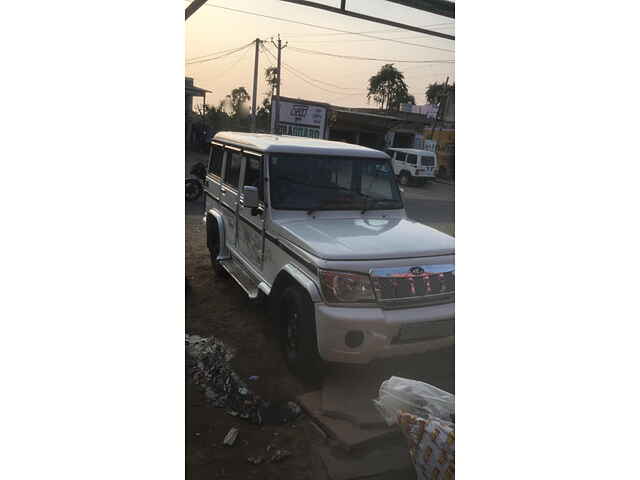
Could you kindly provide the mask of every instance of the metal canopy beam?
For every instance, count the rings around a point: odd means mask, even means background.
[[[438,15],[454,19],[455,17],[455,3],[445,0],[386,0],[388,1],[412,8],[421,10]]]
[[[185,21],[203,5],[205,4],[207,0],[194,0],[189,4],[185,10]]]
[[[287,2],[325,10],[335,13],[341,14],[360,19],[383,24],[398,28],[412,31],[450,40],[455,40],[455,36],[400,23],[363,14],[346,10],[345,8],[338,8],[305,0],[280,0]],[[341,3],[342,7],[347,3],[343,0]],[[442,2],[446,4],[450,2]],[[403,3],[399,1],[398,3]]]

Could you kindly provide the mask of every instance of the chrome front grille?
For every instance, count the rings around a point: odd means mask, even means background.
[[[407,267],[381,268],[371,270],[370,274],[377,300],[383,304],[391,307],[418,304],[425,304],[446,303],[454,301],[455,281],[455,268],[453,264],[439,264],[435,265],[422,265]]]

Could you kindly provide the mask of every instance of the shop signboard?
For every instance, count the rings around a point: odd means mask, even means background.
[[[324,104],[320,104],[303,100],[296,100],[285,98],[281,98],[279,108],[279,117],[276,121],[276,115],[272,115],[273,130],[276,134],[325,139],[326,137],[327,114],[328,106]]]

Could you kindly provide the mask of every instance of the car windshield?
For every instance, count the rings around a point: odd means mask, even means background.
[[[385,159],[286,154],[271,154],[269,170],[271,204],[274,209],[295,210],[370,210],[399,209],[403,208],[399,191],[389,161]]]

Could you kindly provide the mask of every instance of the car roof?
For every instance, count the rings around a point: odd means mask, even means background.
[[[272,153],[291,153],[337,155],[341,155],[353,157],[376,158],[388,158],[387,154],[381,151],[359,145],[349,144],[348,143],[294,136],[224,131],[216,134],[212,141],[215,141],[261,152]]]
[[[435,155],[435,152],[430,151],[426,150],[417,149],[403,148],[387,148],[387,150],[415,154],[420,155],[424,155],[426,154],[431,155]]]

